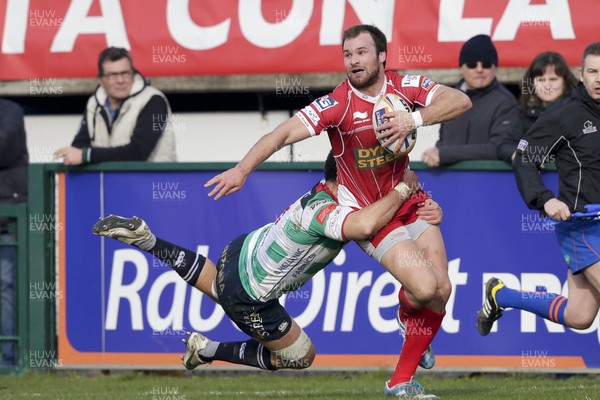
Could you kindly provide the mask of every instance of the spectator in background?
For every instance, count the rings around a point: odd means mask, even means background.
[[[55,156],[63,159],[65,165],[76,165],[106,161],[150,161],[163,162],[176,161],[174,132],[170,123],[171,111],[168,101],[164,94],[150,85],[146,79],[134,68],[131,56],[126,49],[111,47],[101,51],[98,62],[99,85],[95,93],[89,98],[80,128],[71,146],[56,150]]]
[[[525,74],[521,83],[521,93],[519,102],[520,108],[519,118],[516,124],[498,146],[498,158],[511,164],[514,159],[518,143],[538,118],[541,112],[545,110],[548,106],[569,96],[577,82],[566,61],[558,52],[544,52],[535,57]]]
[[[442,123],[440,129],[440,137],[435,147],[425,150],[422,155],[422,161],[430,167],[434,167],[466,160],[486,160],[497,159],[497,148],[500,143],[507,135],[518,119],[518,105],[514,95],[496,80],[496,72],[498,65],[498,55],[490,37],[486,35],[477,35],[465,42],[460,52],[459,61],[460,71],[463,78],[456,87],[468,95],[473,105],[469,111],[456,119]]]
[[[28,165],[29,161],[24,124],[23,111],[19,105],[9,100],[0,99],[0,204],[13,204],[27,201],[28,187]],[[15,293],[16,279],[16,247],[0,246],[0,336],[14,336],[16,332],[16,297]],[[0,342],[0,365],[14,365],[16,360],[16,347],[14,342]],[[0,242],[13,242],[17,239],[14,235],[15,229],[11,229],[10,219],[0,217]]]

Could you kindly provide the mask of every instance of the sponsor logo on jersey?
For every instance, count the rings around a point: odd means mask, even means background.
[[[418,75],[407,75],[403,78],[401,83],[402,87],[418,87],[419,85],[419,80],[420,76]]]
[[[184,261],[185,255],[184,251],[180,251],[178,255],[177,259],[175,263],[174,268],[178,268],[182,263]]]
[[[323,225],[328,216],[336,207],[336,205],[332,204],[323,209],[317,214],[316,219],[321,225]]]
[[[289,324],[287,321],[282,322],[280,325],[279,325],[277,329],[281,332],[285,331],[285,330]]]
[[[583,130],[582,130],[584,135],[587,134],[597,132],[597,129],[595,125],[589,120],[587,120],[584,124]]]
[[[430,78],[425,78],[422,83],[421,86],[423,89],[427,91],[428,90],[433,86],[434,82],[429,79]]]
[[[320,118],[319,116],[311,106],[309,105],[302,109],[302,112],[308,116],[308,118],[312,121],[313,125],[318,125],[319,120],[320,122]]]
[[[320,98],[316,99],[313,103],[316,107],[321,112],[338,104],[338,102],[334,100],[331,96],[327,95]]]
[[[239,354],[238,354],[240,359],[244,359],[243,358],[245,354],[246,344],[246,342],[243,342],[239,350]]]
[[[340,216],[341,212],[341,209],[338,208],[330,215],[328,224],[329,228],[332,232],[335,232],[336,225],[338,224],[338,220]]]
[[[304,125],[310,130],[311,129],[313,129],[313,127],[303,113],[300,112],[296,114]]]
[[[357,169],[362,170],[368,170],[375,169],[394,162],[403,157],[404,156],[397,156],[387,151],[382,146],[378,145],[370,148],[355,148],[354,151]]]
[[[518,144],[517,149],[523,152],[526,150],[528,146],[528,142],[526,140],[522,139],[521,139]]]

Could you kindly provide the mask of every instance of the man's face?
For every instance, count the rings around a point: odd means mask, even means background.
[[[581,75],[580,79],[585,87],[590,97],[596,102],[600,102],[600,55],[589,55],[584,59],[584,63],[581,71]]]
[[[354,38],[345,40],[343,47],[344,64],[346,72],[351,84],[358,89],[364,89],[374,85],[383,73],[383,66],[382,64],[386,57],[386,53],[377,53],[374,40],[368,32],[363,32]]]
[[[127,58],[123,58],[116,61],[107,61],[102,64],[103,74],[100,78],[101,85],[106,91],[108,96],[111,101],[121,101],[128,97],[130,94],[133,83],[133,70],[130,62]]]
[[[461,64],[460,71],[468,89],[481,89],[490,85],[493,81],[496,75],[496,66],[488,62],[483,62],[480,61],[476,62],[472,62]]]

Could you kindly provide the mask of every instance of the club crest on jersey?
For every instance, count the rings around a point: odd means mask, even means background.
[[[353,122],[354,124],[358,124],[366,122],[370,122],[369,114],[367,111],[361,112],[356,110],[353,114]]]
[[[582,131],[584,135],[587,134],[597,132],[597,129],[590,120],[587,120],[584,124],[583,130]]]
[[[316,107],[319,111],[323,111],[336,105],[338,102],[334,100],[331,96],[327,95],[322,97],[315,100],[314,103]]]

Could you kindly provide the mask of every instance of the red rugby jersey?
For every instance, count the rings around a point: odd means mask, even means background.
[[[381,147],[375,135],[372,118],[373,108],[380,95],[394,93],[400,97],[407,111],[414,111],[417,106],[423,107],[428,105],[439,85],[426,77],[418,75],[401,75],[391,71],[386,71],[385,76],[386,80],[381,92],[377,97],[368,96],[353,88],[348,79],[343,82],[329,94],[317,99],[296,114],[312,135],[317,135],[324,131],[328,133],[337,165],[339,190],[339,204],[361,208],[374,202],[386,194],[401,181],[409,160],[408,156],[396,157]],[[405,209],[417,201],[422,201],[423,197],[415,196],[414,201],[407,201],[400,210]]]

